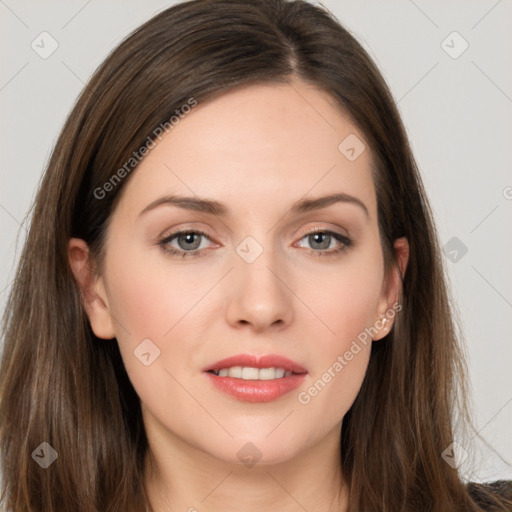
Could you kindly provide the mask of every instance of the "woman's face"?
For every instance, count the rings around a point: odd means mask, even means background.
[[[296,80],[289,85],[253,85],[233,90],[208,103],[198,105],[152,148],[127,182],[108,229],[103,273],[93,286],[98,298],[88,311],[93,329],[102,339],[116,337],[131,381],[141,400],[146,428],[152,447],[172,444],[193,448],[228,462],[284,462],[327,439],[338,440],[342,419],[357,395],[365,375],[372,341],[387,335],[395,314],[398,280],[393,278],[387,287],[377,221],[376,196],[371,174],[371,155],[365,139],[349,119],[340,113],[326,94]],[[315,201],[341,193],[351,200]],[[384,314],[388,323],[377,322]],[[223,370],[217,376],[209,370]]]

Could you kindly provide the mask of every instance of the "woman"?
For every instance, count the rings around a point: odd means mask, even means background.
[[[266,0],[195,0],[168,9],[141,26],[117,48],[91,78],[62,130],[35,201],[33,219],[7,307],[0,383],[4,508],[9,511],[279,510],[344,511],[510,510],[506,484],[465,486],[453,461],[457,439],[451,419],[456,406],[466,420],[462,363],[431,212],[399,115],[381,75],[359,44],[326,11],[302,1]]]

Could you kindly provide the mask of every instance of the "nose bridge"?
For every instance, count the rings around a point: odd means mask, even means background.
[[[279,248],[275,247],[271,234],[265,235],[248,236],[239,243],[236,249],[235,267],[232,276],[231,300],[228,309],[228,318],[231,323],[248,322],[256,326],[263,327],[279,321],[288,323],[291,313],[290,294],[283,282],[285,278],[281,275],[283,266],[280,261],[280,253]]]
[[[279,248],[275,246],[272,236],[267,234],[266,236],[259,235],[257,240],[254,236],[250,235],[243,239],[236,248],[236,252],[238,256],[236,263],[236,268],[237,280],[256,291],[259,290],[267,293],[276,292],[275,287],[279,288],[281,285],[275,274],[277,267],[281,267],[278,261],[279,257]]]

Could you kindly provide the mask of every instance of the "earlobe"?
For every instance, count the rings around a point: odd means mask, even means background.
[[[92,267],[92,263],[89,248],[84,240],[77,238],[70,238],[68,245],[68,255],[69,263],[83,299],[83,303],[93,331],[97,337],[104,339],[111,339],[115,337],[114,325],[109,310],[108,298],[104,286],[102,278],[96,275]]]
[[[403,237],[394,241],[394,247],[397,263],[392,269],[388,280],[386,280],[387,285],[385,290],[383,290],[382,300],[382,304],[379,309],[379,316],[375,323],[375,325],[379,332],[377,336],[373,337],[374,341],[381,339],[388,334],[392,327],[396,313],[396,305],[399,301],[402,290],[402,281],[406,271],[409,259],[409,246],[407,238]],[[388,311],[392,311],[392,314],[387,314]]]

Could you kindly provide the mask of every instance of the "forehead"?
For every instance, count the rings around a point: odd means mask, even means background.
[[[198,104],[173,127],[142,160],[123,193],[132,210],[139,210],[162,195],[177,193],[206,197],[246,209],[294,202],[303,196],[314,197],[335,192],[342,192],[356,196],[365,202],[373,218],[375,209],[375,194],[371,171],[370,151],[364,137],[347,114],[342,111],[328,94],[306,83],[297,80],[286,84],[247,85],[230,90],[211,101]]]

